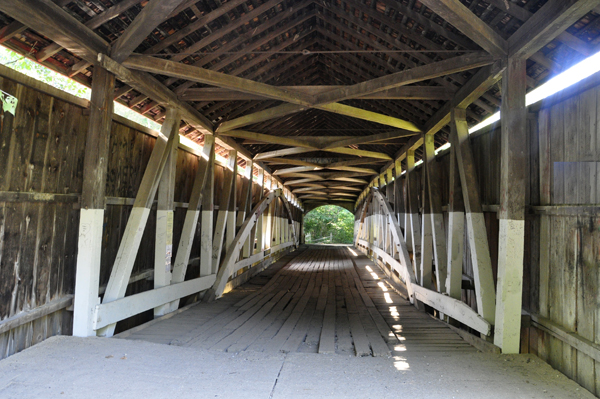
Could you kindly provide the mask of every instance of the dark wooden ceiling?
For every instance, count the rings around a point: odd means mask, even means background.
[[[475,42],[419,1],[413,0],[366,1],[362,0],[333,1],[262,0],[195,1],[185,0],[138,45],[134,52],[183,63],[276,86],[331,86],[350,85],[482,50]],[[479,69],[471,69],[406,86],[394,96],[343,100],[341,104],[412,122],[422,128]],[[595,8],[528,59],[528,85],[532,88],[573,64],[598,51],[600,15]],[[319,109],[311,109],[244,126],[243,130],[276,136],[337,136],[358,137],[393,131],[395,127]],[[208,119],[217,128],[224,122],[282,105],[281,101],[255,96],[154,73],[156,78]],[[90,63],[7,15],[0,13],[0,43],[89,86],[93,68]],[[107,42],[114,44],[150,1],[144,0],[54,0],[56,4]],[[461,0],[462,4],[506,41],[534,14],[545,4],[546,0]],[[125,84],[118,83],[115,100],[161,123],[166,111],[157,101]],[[495,85],[466,109],[469,123],[474,125],[499,109],[501,98],[499,85]],[[320,151],[285,156],[297,165],[355,160],[356,156]],[[411,135],[372,143],[352,145],[348,148],[380,153],[392,157],[410,140]],[[289,147],[284,145],[242,138],[235,138],[252,156]],[[182,124],[182,133],[199,142],[203,142],[203,134],[188,124]],[[375,171],[389,161],[384,159],[362,159]],[[437,147],[447,142],[448,132],[445,127],[435,137]],[[294,166],[266,159],[273,171]],[[280,175],[284,181],[297,180],[298,176]],[[364,173],[357,180],[369,181],[371,177]],[[317,172],[325,176],[336,171],[324,170]],[[362,188],[364,183],[347,181]]]

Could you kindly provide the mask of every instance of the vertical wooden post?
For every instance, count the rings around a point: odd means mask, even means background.
[[[171,285],[171,262],[173,250],[172,246],[173,242],[173,226],[174,194],[176,174],[177,155],[179,140],[179,133],[170,133],[175,135],[174,139],[170,142],[170,146],[167,150],[167,159],[158,187],[158,196],[155,239],[154,289]],[[167,303],[154,309],[154,317],[158,317],[170,312],[170,304]]]
[[[447,259],[446,240],[446,236],[444,228],[444,219],[442,211],[441,189],[436,171],[437,171],[435,158],[434,135],[425,135],[424,142],[424,150],[425,158],[424,167],[427,178],[426,189],[428,193],[430,210],[433,244],[433,252],[436,269],[436,278],[437,290],[442,293],[446,292]]]
[[[525,219],[525,199],[527,176],[527,113],[525,101],[526,89],[526,60],[509,58],[502,80],[502,89],[501,181],[501,196],[499,216],[500,223],[499,232],[498,286],[497,293],[494,344],[502,348],[503,353],[519,353],[521,318]]]
[[[92,83],[92,91],[83,170],[83,181],[79,227],[78,251],[76,271],[74,306],[73,335],[82,337],[95,335],[93,328],[93,312],[99,301],[99,281],[103,228],[108,155],[113,112],[113,95],[115,83],[115,77],[97,64],[94,68]]]
[[[550,141],[550,109],[542,109],[539,113],[539,165],[540,205],[551,205],[552,181],[552,169]],[[539,273],[539,311],[541,316],[545,317],[549,317],[549,298],[550,256],[551,239],[550,220],[550,216],[546,215],[540,215],[540,235],[539,240],[540,244]]]
[[[233,245],[235,238],[236,234],[237,222],[236,218],[237,216],[237,185],[238,175],[237,171],[238,165],[237,166],[237,159],[233,166],[233,174],[231,190],[227,212],[226,222],[225,241],[225,252]]]
[[[401,228],[405,229],[404,223],[405,205],[403,194],[402,171],[401,160],[397,159],[395,162],[395,178],[394,182],[395,198],[395,205],[394,209],[397,220]]]
[[[162,135],[158,137],[142,179],[137,195],[120,244],[103,299],[103,303],[111,302],[124,297],[131,273],[151,208],[163,170],[174,141],[178,139],[180,120],[179,112],[168,108],[166,119],[161,128]],[[116,324],[111,324],[97,331],[97,335],[109,337],[113,335]]]
[[[256,225],[254,229],[257,243],[256,246],[256,253],[264,251],[264,216],[262,213],[258,218]],[[260,188],[258,197],[258,201],[262,200],[264,195],[265,185],[265,176],[264,169],[260,168],[258,171],[258,181]]]
[[[456,151],[458,165],[466,211],[467,227],[467,234],[469,242],[469,247],[473,266],[474,280],[478,313],[491,324],[494,324],[495,314],[495,290],[486,227],[480,200],[479,190],[477,186],[477,175],[472,152],[466,120],[466,109],[454,109],[453,118],[456,125],[455,135],[452,144]]]
[[[426,172],[427,164],[427,160],[424,158],[423,167],[421,173],[421,202],[422,208],[421,227],[421,263],[420,267],[421,273],[420,280],[421,286],[431,289],[433,277],[432,265],[433,261],[433,235],[431,210],[429,198],[428,181],[428,175]],[[427,144],[427,134],[424,139],[424,143]]]
[[[402,187],[403,193],[404,211],[404,215],[403,219],[405,242],[410,253],[413,249],[413,241],[411,224],[410,219],[410,212],[409,189],[409,180],[408,171],[405,171],[405,177],[403,181]]]
[[[213,245],[214,198],[215,166],[215,149],[213,144],[210,150],[207,166],[205,187],[202,191],[202,195],[201,234],[200,263],[200,278],[214,273],[212,265]]]
[[[245,208],[239,212],[238,217],[238,227],[240,227],[243,223],[250,213],[252,209],[253,173],[253,160],[248,160],[246,166],[245,176],[247,179],[246,193],[245,191],[243,203]],[[253,238],[253,234],[251,233],[248,239],[245,243],[243,248],[242,255],[245,259],[251,255],[251,238]],[[253,247],[253,241],[252,243],[252,249]],[[254,231],[254,226],[252,230]]]
[[[264,229],[264,239],[265,249],[268,249],[272,247],[272,214],[274,205],[272,201],[267,208],[265,212]],[[266,180],[267,186],[266,188],[270,191],[274,191],[272,176],[267,176]]]
[[[421,228],[419,214],[417,183],[417,179],[414,171],[415,165],[414,150],[409,150],[406,157],[407,163],[407,186],[409,210],[409,223],[406,228],[406,230],[410,230],[411,234],[413,254],[413,267],[415,275],[420,281],[417,282],[422,283],[420,266],[421,268]]]
[[[448,217],[448,254],[446,291],[450,297],[461,300],[462,296],[462,283],[463,263],[464,241],[464,206],[461,187],[457,167],[455,147],[452,145],[450,155],[449,186],[450,190],[449,194]],[[452,127],[452,135],[455,135],[456,127],[455,123],[451,123]]]
[[[223,189],[220,198],[219,207],[213,241],[212,256],[212,274],[217,273],[220,265],[221,255],[224,242],[226,225],[228,212],[230,205],[230,198],[235,184],[237,161],[237,150],[230,150],[227,165],[224,169],[223,180]]]

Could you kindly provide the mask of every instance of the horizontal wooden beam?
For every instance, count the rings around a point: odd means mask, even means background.
[[[277,136],[258,133],[242,130],[230,130],[232,131],[219,132],[217,136],[226,136],[249,139],[259,141],[265,143],[308,148],[315,149],[319,149],[319,147],[308,141],[303,139],[301,136],[294,137],[282,136]]]
[[[273,174],[276,175],[287,175],[300,173],[305,172],[309,172],[323,169],[323,167],[305,166],[299,166],[295,167],[276,170]]]
[[[403,130],[392,131],[373,135],[353,137],[340,140],[327,145],[325,148],[340,147],[363,144],[381,141],[398,138],[405,137],[409,137],[417,134],[416,132]]]
[[[449,88],[433,86],[406,86],[383,91],[360,97],[358,99],[373,100],[450,100],[453,96],[455,91]],[[210,88],[190,88],[180,95],[181,101],[234,101],[265,100],[267,97],[252,93],[245,93],[228,89],[208,87]],[[289,90],[312,95],[320,94],[332,90],[338,89],[340,86],[278,86],[284,90]]]
[[[73,304],[73,295],[66,295],[66,296],[56,299],[38,307],[18,314],[14,316],[1,321],[0,322],[0,335],[5,333],[13,329],[55,312],[65,309]]]
[[[421,132],[420,128],[413,123],[384,115],[337,103],[342,100],[360,97],[439,77],[472,69],[493,63],[493,57],[483,53],[469,53],[469,54],[399,72],[350,86],[345,86],[312,96],[313,100],[312,107],[361,119],[367,120],[416,132]],[[282,105],[222,123],[218,128],[220,132],[233,129],[303,111],[307,109],[307,104],[287,101],[293,103]],[[158,69],[157,73],[161,73]]]
[[[340,147],[336,148],[331,148],[323,149],[323,151],[330,152],[338,153],[357,156],[375,158],[386,160],[393,160],[389,155],[378,152],[370,151]]]

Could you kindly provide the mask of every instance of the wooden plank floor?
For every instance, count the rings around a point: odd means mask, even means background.
[[[383,271],[361,253],[342,246],[310,246],[285,257],[247,283],[211,303],[201,303],[177,314],[148,323],[146,327],[122,334],[117,337],[229,352],[254,351],[275,353],[282,352],[333,353],[361,356],[387,356],[408,351],[430,352],[459,351],[477,351],[443,323],[418,310],[393,290]]]

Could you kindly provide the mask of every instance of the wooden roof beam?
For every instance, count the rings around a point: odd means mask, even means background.
[[[402,86],[408,85],[435,78],[465,71],[492,64],[495,58],[483,53],[470,53],[464,55],[405,70],[350,86],[337,89],[315,96],[315,102],[313,106],[321,104],[326,104],[359,97]]]
[[[360,97],[357,99],[374,100],[450,100],[456,92],[449,88],[438,86],[404,86]],[[257,100],[263,100],[266,98],[256,94],[239,92],[228,89],[208,87],[210,88],[190,88],[183,92],[179,97],[182,101],[234,101]],[[340,88],[336,86],[327,86],[313,85],[311,86],[277,86],[287,90],[292,90],[308,94],[313,95]]]
[[[592,10],[598,5],[598,0],[550,0],[521,26],[508,40],[509,57],[528,58],[535,53]]]
[[[422,0],[420,1],[441,17],[459,30],[486,51],[491,54],[497,57],[506,56],[508,47],[507,42],[489,26],[472,12],[458,0]]]
[[[240,138],[251,139],[267,143],[290,146],[308,148],[318,150],[320,147],[311,140],[305,140],[300,136],[293,137],[285,136],[277,136],[258,133],[241,130],[231,130],[223,133],[219,132],[218,136],[227,136]]]
[[[171,12],[175,10],[177,6],[181,4],[183,0],[172,0],[168,1],[160,0],[151,0],[142,10],[120,36],[111,48],[111,57],[117,62],[121,62],[125,60],[160,23],[167,19]]]
[[[275,86],[269,85],[230,75],[185,64],[148,56],[140,55],[135,55],[126,59],[122,64],[126,67],[147,72],[169,76],[215,86],[232,89],[238,91],[250,93],[260,94],[268,98],[274,99],[304,106],[310,105],[312,101],[311,97],[298,93],[280,89]]]
[[[97,53],[107,53],[109,45],[94,32],[82,24],[76,19],[50,0],[2,0],[0,4],[0,10],[20,22],[52,40],[61,46],[68,49],[75,55],[92,63],[96,61]]]
[[[350,86],[346,86],[320,94],[314,96],[314,102],[312,106],[329,111],[378,122],[379,114],[364,110],[358,113],[356,108],[338,104],[333,104],[346,99],[354,98],[403,86],[491,64],[493,60],[491,56],[478,53],[470,53],[465,55],[399,72]],[[220,131],[238,128],[270,119],[305,110],[308,106],[296,104],[284,104],[284,105],[263,111],[261,113],[248,115],[235,120],[228,121],[219,126]],[[157,73],[168,74],[172,72],[154,67],[147,66],[145,70]],[[410,127],[387,118],[379,119],[387,122],[383,124],[395,123],[394,126],[406,129]],[[195,79],[190,70],[188,77],[178,76],[182,78]],[[419,127],[407,130],[419,131]],[[171,61],[163,61],[164,64]]]

